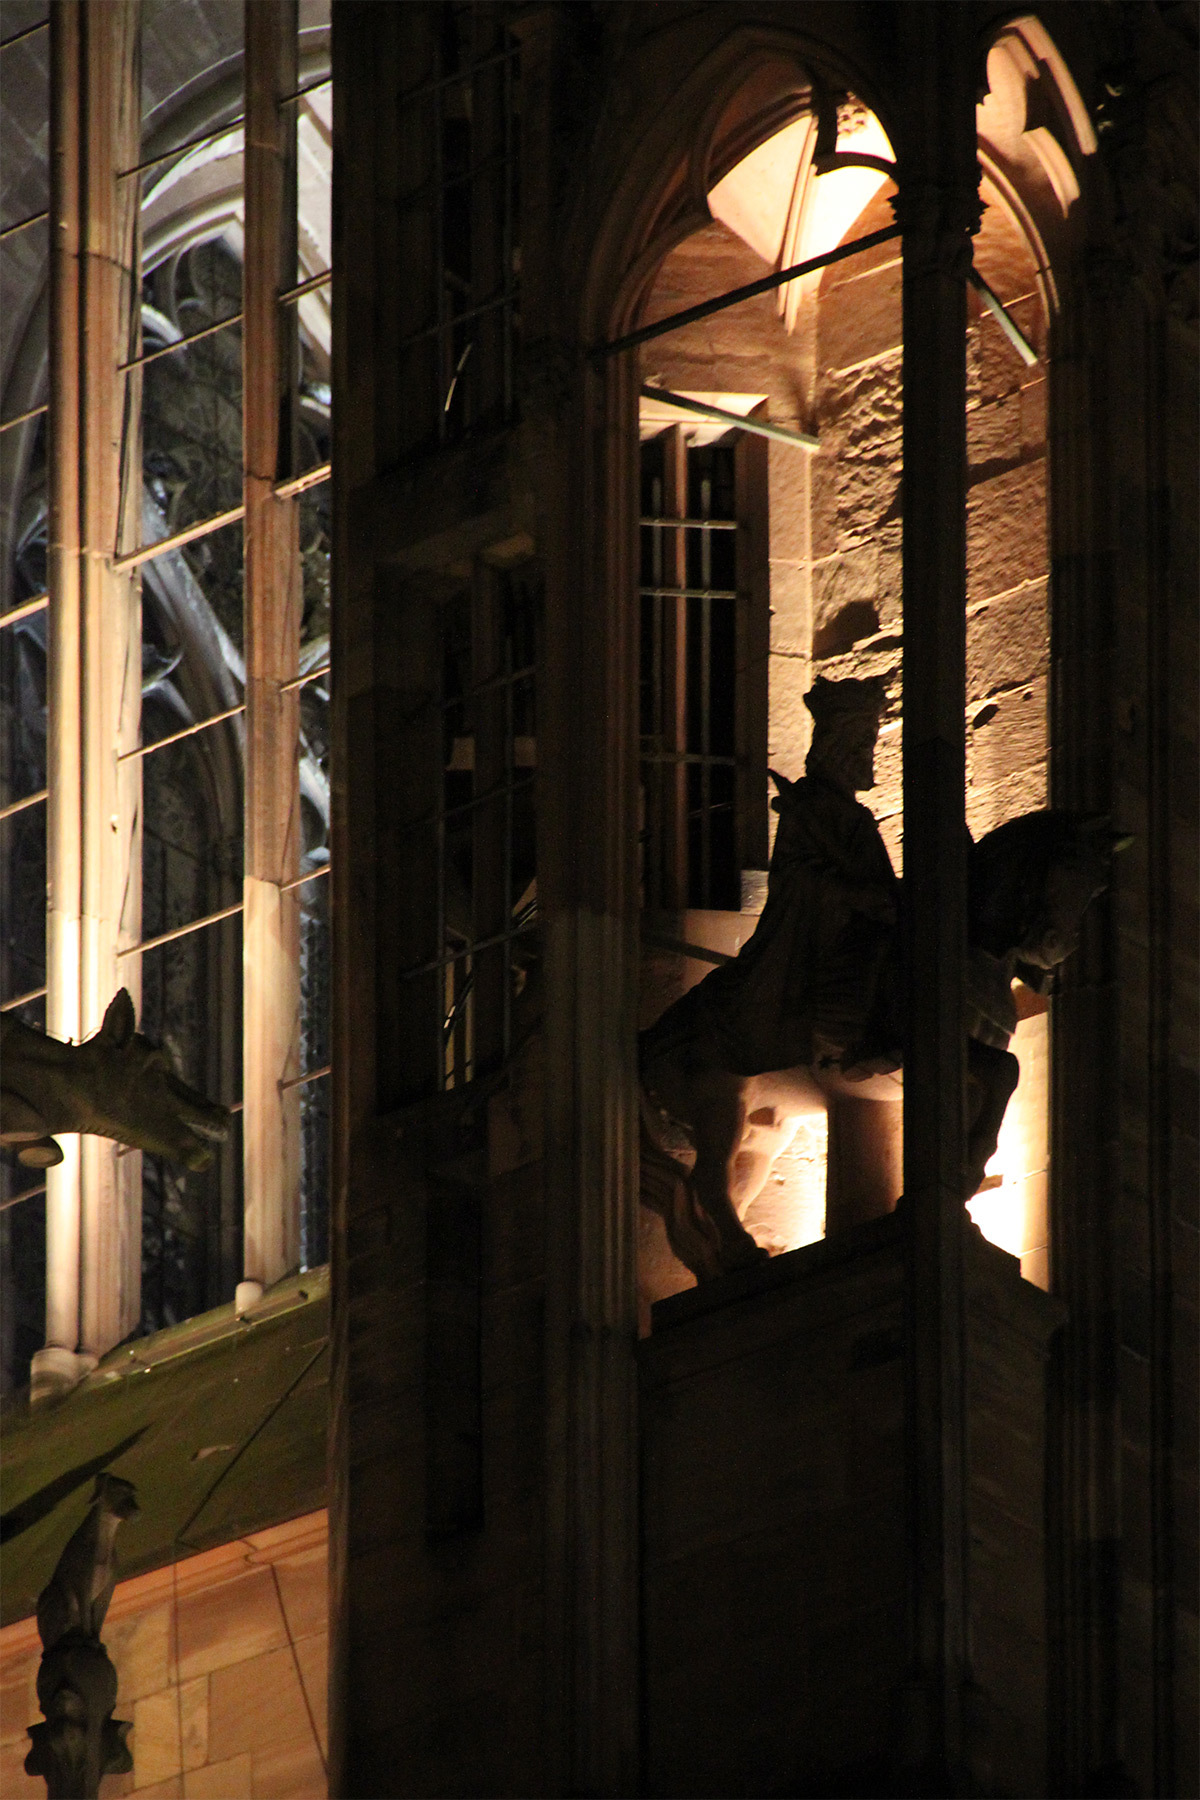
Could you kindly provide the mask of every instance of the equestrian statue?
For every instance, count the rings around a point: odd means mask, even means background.
[[[676,1001],[640,1038],[642,1201],[662,1214],[673,1253],[702,1281],[766,1258],[741,1221],[805,1116],[825,1113],[828,1123],[826,1234],[893,1210],[900,1197],[903,1075],[901,887],[872,813],[854,797],[874,786],[874,752],[885,701],[884,680],[817,680],[805,699],[814,723],[805,776],[793,782],[771,770],[779,823],[769,871],[767,902],[755,931],[740,952]],[[1020,1070],[1007,1045],[1017,1025],[1013,980],[1046,992],[1052,971],[1075,947],[1084,910],[1108,882],[1112,852],[1131,840],[1114,838],[1106,818],[1047,810],[1013,819],[970,847],[967,973],[967,1146],[962,1181],[963,1202],[979,1189]]]

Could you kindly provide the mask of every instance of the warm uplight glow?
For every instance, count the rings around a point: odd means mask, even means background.
[[[653,437],[668,426],[680,424],[686,427],[689,442],[698,446],[717,441],[729,432],[728,424],[717,421],[710,424],[692,413],[672,405],[666,400],[659,400],[643,395],[639,403],[639,432],[642,439]],[[679,390],[685,398],[717,407],[726,412],[746,416],[767,397],[762,394],[727,393],[714,390],[689,390]]]
[[[747,243],[768,265],[782,266],[784,248],[790,237],[789,224],[800,208],[816,135],[815,121],[807,116],[796,120],[755,149],[709,192],[708,201],[713,216]]]
[[[986,1239],[1021,1259],[1022,1276],[1045,1290],[1049,1285],[1047,1209],[1048,1135],[1048,1019],[1044,1013],[1021,1021],[1010,1047],[1021,1065],[1020,1082],[1006,1112],[996,1153],[987,1167],[988,1179],[1000,1178],[1000,1185],[986,1188],[968,1203],[968,1212]]]
[[[807,116],[793,122],[757,148],[709,192],[711,214],[773,266],[784,267],[822,254],[838,245],[889,177],[877,169],[849,167],[815,175],[811,161],[816,139],[815,121]],[[877,117],[866,110],[846,111],[839,133],[838,150],[893,160],[892,147]],[[797,281],[781,292],[780,305],[790,331],[794,321],[803,283]]]
[[[821,1240],[825,1231],[827,1135],[827,1118],[822,1112],[798,1120],[796,1132],[789,1146],[779,1155],[764,1189],[748,1209],[744,1222],[758,1242],[777,1254]]]
[[[856,220],[889,178],[876,169],[850,167],[831,171],[815,179],[804,212],[795,260],[806,260],[832,249],[842,241]],[[881,125],[873,114],[864,112],[839,132],[838,151],[873,155],[889,161],[893,160],[893,150]]]

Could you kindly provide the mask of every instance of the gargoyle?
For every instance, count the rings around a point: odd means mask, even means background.
[[[126,1741],[131,1722],[112,1719],[118,1688],[117,1673],[99,1637],[116,1580],[115,1539],[120,1523],[138,1513],[135,1490],[130,1482],[108,1473],[99,1474],[87,1516],[68,1541],[37,1604],[37,1620],[43,1651],[37,1679],[38,1700],[46,1721],[29,1727],[32,1745],[25,1762],[26,1772],[46,1779],[48,1800],[95,1800],[103,1775],[130,1771],[133,1762]]]
[[[78,1046],[64,1043],[22,1024],[10,1015],[0,1015],[0,1143],[15,1147],[21,1164],[42,1169],[61,1162],[63,1153],[53,1134],[86,1133],[107,1137],[200,1171],[212,1164],[214,1148],[229,1135],[229,1110],[203,1096],[176,1076],[165,1052],[137,1033],[132,999],[124,988],[111,1000],[98,1033]]]

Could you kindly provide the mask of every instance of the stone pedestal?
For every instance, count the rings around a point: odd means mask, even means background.
[[[909,1479],[913,1455],[906,1329],[906,1218],[893,1215],[656,1306],[653,1335],[642,1346],[645,1791],[652,1794],[735,1795],[902,1791],[912,1662]],[[968,1242],[969,1543],[968,1580],[973,1679],[965,1700],[968,1762],[982,1792],[1044,1792],[1046,1659],[1043,1494],[1046,1348],[1062,1314],[1057,1304],[1019,1277],[1019,1264],[972,1233]]]

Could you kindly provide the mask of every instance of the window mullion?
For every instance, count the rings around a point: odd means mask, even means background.
[[[243,938],[244,1278],[264,1285],[278,1279],[299,1260],[299,908],[291,885],[299,875],[300,822],[298,777],[299,695],[292,683],[299,661],[302,600],[297,497],[276,492],[296,475],[294,449],[296,314],[279,301],[296,283],[296,194],[294,118],[281,102],[297,88],[297,21],[295,0],[250,0],[245,9],[245,250],[243,275],[245,619],[246,681],[245,850]]]
[[[137,192],[116,182],[116,171],[136,155],[139,118],[138,7],[87,0],[52,15],[52,178],[50,472],[52,524],[49,579],[47,1028],[52,1036],[77,1040],[96,1030],[120,980],[119,951],[140,938],[140,766],[118,760],[137,741],[140,703],[140,591],[137,579],[114,567],[114,555],[136,539],[141,496],[136,372],[118,372],[136,351]],[[113,1145],[95,1137],[68,1137],[47,1183],[47,1345],[34,1360],[35,1392],[68,1385],[136,1323],[140,1305],[140,1158],[130,1157],[118,1168]]]

